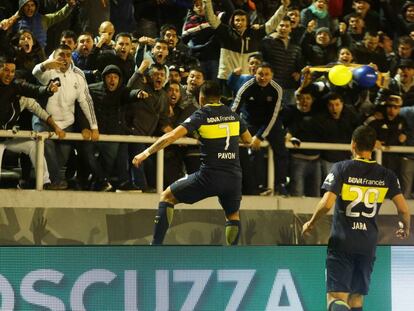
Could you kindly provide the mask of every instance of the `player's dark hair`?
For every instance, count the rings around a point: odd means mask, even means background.
[[[208,80],[207,82],[206,80],[200,88],[200,92],[205,96],[207,100],[210,99],[217,99],[221,97],[221,91],[220,87],[218,83],[214,81]]]
[[[356,147],[357,151],[372,151],[374,148],[376,140],[377,134],[376,136],[376,131],[371,127],[369,126],[364,125],[357,127],[354,131],[352,135],[352,140],[356,143]]]

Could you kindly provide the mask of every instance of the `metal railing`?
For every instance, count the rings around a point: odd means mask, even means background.
[[[36,190],[43,190],[43,177],[44,169],[43,165],[44,151],[44,143],[46,139],[60,140],[54,132],[17,131],[7,130],[0,130],[0,137],[13,138],[25,138],[34,139],[36,142],[36,179]],[[151,144],[156,141],[159,137],[124,135],[113,135],[99,134],[99,141],[109,142],[142,143]],[[164,150],[159,150],[156,155],[156,187],[157,193],[161,193],[163,190],[164,155]],[[268,143],[264,142],[261,146],[268,149],[268,177],[267,179],[268,185],[274,185],[273,153]],[[84,141],[83,136],[79,133],[75,133],[67,132],[66,135],[62,140],[77,141]],[[173,144],[188,145],[198,145],[200,141],[190,138],[180,138]]]
[[[350,144],[323,143],[305,142],[300,143],[300,149],[326,150],[335,150],[350,151]],[[407,154],[414,153],[414,146],[383,146],[382,148],[374,150],[376,162],[382,165],[382,159],[383,153],[398,153]],[[287,148],[292,149],[298,148],[293,145],[293,144],[289,142],[286,145]]]
[[[13,138],[30,138],[35,140],[37,145],[36,164],[36,190],[43,190],[43,175],[44,169],[43,165],[44,149],[44,143],[46,139],[52,139],[56,140],[59,138],[52,132],[19,131],[5,130],[0,130],[0,137]],[[143,143],[150,144],[156,141],[158,137],[125,135],[112,135],[100,134],[99,141],[112,142],[137,143]],[[336,150],[347,151],[350,149],[350,144],[317,143],[311,142],[302,142],[299,148],[288,142],[285,146],[290,149]],[[159,150],[156,155],[156,189],[159,194],[163,189],[164,155],[164,150]],[[267,142],[263,142],[261,146],[267,149],[267,160],[268,164],[267,171],[267,176],[268,188],[274,189],[274,170],[273,153],[271,147]],[[382,152],[403,153],[414,153],[414,147],[402,146],[390,146],[379,149],[375,149],[376,161],[382,164]],[[200,143],[196,139],[188,138],[180,138],[173,144],[188,145],[196,145]],[[63,140],[80,141],[84,140],[80,133],[71,133],[67,132]]]

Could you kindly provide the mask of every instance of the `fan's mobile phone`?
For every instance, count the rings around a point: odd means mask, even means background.
[[[55,77],[57,78],[52,79],[52,83],[53,81],[54,83],[57,82],[57,84],[60,88],[61,84],[61,82],[59,77]]]

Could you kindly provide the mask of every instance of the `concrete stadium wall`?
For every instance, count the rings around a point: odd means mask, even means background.
[[[135,193],[130,192],[114,193],[110,192],[106,193],[98,192],[72,191],[42,191],[10,189],[0,189],[0,208],[8,207],[19,208],[97,208],[120,209],[156,209],[159,198],[159,194]],[[313,213],[315,206],[319,198],[297,197],[265,196],[243,196],[241,210],[293,210],[297,213],[305,213],[309,214]],[[216,198],[209,198],[192,205],[179,204],[175,207],[178,209],[185,208],[198,209],[217,209],[222,210]],[[396,215],[396,211],[392,203],[387,200],[381,207],[380,214],[385,215]],[[414,216],[414,200],[408,200],[411,213]]]
[[[159,196],[155,194],[129,193],[107,193],[72,191],[12,190],[0,190],[1,201],[0,206],[0,245],[82,245],[122,244],[145,245],[151,241],[154,217],[156,212]],[[242,201],[241,213],[242,223],[242,234],[240,242],[243,245],[281,245],[326,244],[329,236],[331,217],[325,217],[311,237],[303,239],[300,234],[301,227],[304,221],[308,220],[318,202],[318,198],[302,198],[271,196],[267,197],[245,196]],[[216,198],[209,198],[193,205],[179,204],[175,207],[174,219],[165,241],[166,244],[183,245],[224,245],[224,215]],[[414,245],[414,238],[403,242],[396,239],[393,234],[398,221],[395,209],[388,200],[381,208],[378,220],[380,231],[380,243],[390,245]],[[411,212],[414,215],[414,201],[409,201]]]

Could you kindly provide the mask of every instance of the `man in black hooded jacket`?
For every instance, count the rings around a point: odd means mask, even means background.
[[[102,72],[102,81],[89,85],[89,90],[93,100],[95,113],[101,134],[110,134],[121,135],[125,134],[125,128],[123,112],[123,105],[148,97],[147,93],[139,89],[130,90],[132,89],[124,86],[122,82],[123,77],[120,68],[115,65],[107,65]],[[86,142],[84,146],[84,150],[87,161],[94,176],[95,183],[94,190],[105,191],[110,191],[113,187],[108,181],[118,153],[119,143],[113,142]],[[84,124],[83,128],[87,127],[86,119],[82,118]],[[98,159],[94,154],[99,153]]]

